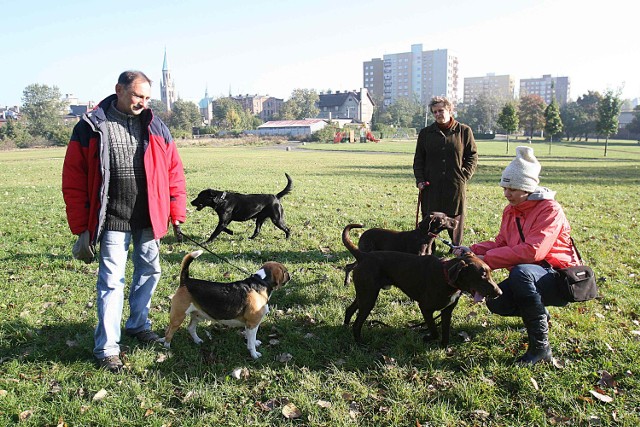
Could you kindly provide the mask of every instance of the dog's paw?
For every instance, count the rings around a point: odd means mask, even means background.
[[[204,342],[201,338],[197,337],[194,337],[193,339],[195,344],[199,345],[203,343]]]
[[[263,343],[259,340],[256,340],[255,342],[255,346],[257,347],[261,345]]]
[[[259,358],[263,355],[261,353],[254,350],[249,352],[251,353],[251,356],[254,360]]]

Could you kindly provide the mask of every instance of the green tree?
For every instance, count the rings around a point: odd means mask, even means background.
[[[549,154],[551,154],[551,149],[554,136],[561,135],[563,129],[563,125],[560,114],[560,110],[557,102],[555,98],[553,98],[550,104],[546,108],[544,114],[545,123],[544,128],[546,134],[549,140]]]
[[[576,102],[581,108],[586,118],[586,121],[582,129],[582,133],[586,141],[588,141],[589,135],[596,133],[596,126],[598,119],[598,106],[602,99],[602,95],[596,91],[588,91],[588,93],[579,97]]]
[[[28,132],[34,136],[41,136],[47,138],[50,131],[61,122],[62,115],[64,114],[64,106],[59,89],[55,86],[51,87],[46,85],[36,84],[31,84],[24,89],[22,100],[22,113],[26,119]]]
[[[526,95],[520,98],[519,109],[519,118],[521,125],[525,128],[525,132],[532,138],[535,131],[541,130],[544,124],[544,118],[545,102],[539,95],[531,94],[530,95]]]
[[[190,101],[184,101],[179,99],[173,103],[168,125],[173,133],[177,133],[191,135],[194,127],[202,126],[202,118],[198,106],[194,103]]]
[[[474,101],[474,102],[464,106],[459,112],[458,119],[462,122],[470,126],[475,133],[484,134],[490,134],[495,132],[497,122],[501,109],[501,102],[499,98],[482,92]]]
[[[561,119],[564,127],[564,131],[566,138],[575,140],[577,136],[581,138],[583,130],[588,120],[585,112],[581,106],[576,102],[570,102],[561,107],[560,112]]]
[[[319,101],[319,96],[315,90],[311,89],[293,89],[291,96],[284,104],[280,114],[280,119],[291,120],[301,120],[307,118],[313,118],[317,116],[319,112],[317,105]]]
[[[238,129],[242,121],[243,109],[239,102],[229,97],[222,98],[219,98],[214,101],[213,112],[215,124],[222,130],[227,131]]]
[[[507,137],[506,153],[510,152],[509,151],[509,135],[517,131],[519,127],[519,122],[518,113],[516,107],[512,102],[508,102],[502,109],[500,115],[498,116],[497,123],[506,133]]]
[[[33,139],[29,134],[24,124],[20,121],[9,118],[4,126],[0,127],[0,139],[5,143],[11,143],[20,148],[28,147],[30,141]]]
[[[154,115],[160,118],[165,124],[169,125],[171,113],[167,110],[167,106],[163,101],[155,99],[151,99],[148,105],[151,110],[152,110]]]
[[[420,121],[419,128],[424,127],[424,116],[420,104],[414,100],[402,97],[404,98],[399,98],[387,108],[391,120],[391,124],[393,124],[400,128],[406,128],[411,127],[415,124],[416,116],[422,115],[419,119]]]
[[[608,141],[611,136],[617,133],[619,124],[618,118],[621,110],[622,103],[618,93],[614,93],[613,90],[609,89],[605,93],[598,107],[598,118],[596,124],[596,131],[605,137],[605,144],[604,155],[606,158],[608,146]]]

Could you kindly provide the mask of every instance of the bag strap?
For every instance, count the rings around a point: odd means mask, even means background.
[[[578,249],[573,238],[573,237],[570,236],[570,240],[573,248],[575,251],[579,261],[581,265],[584,265],[584,262]],[[520,218],[516,217],[515,219],[520,236],[522,242],[525,242],[525,238],[522,229],[520,222]]]
[[[515,218],[515,219],[520,237],[523,243],[525,242],[525,238],[523,232],[520,222],[520,218],[518,217]]]
[[[571,236],[570,238],[571,242],[574,249],[578,258],[578,259],[583,266],[584,264],[584,263],[582,259],[581,255],[577,247],[573,238]]]

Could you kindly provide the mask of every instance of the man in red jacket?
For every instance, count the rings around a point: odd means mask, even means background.
[[[504,208],[499,232],[493,241],[480,242],[469,247],[459,246],[452,251],[457,255],[470,250],[483,259],[492,269],[509,268],[509,277],[499,285],[503,295],[486,303],[491,312],[504,316],[518,316],[522,318],[528,334],[529,347],[526,353],[516,361],[522,364],[534,364],[541,361],[552,361],[552,353],[548,337],[548,312],[545,306],[563,306],[568,303],[562,294],[560,288],[562,280],[554,270],[581,264],[570,238],[571,227],[559,203],[554,200],[555,192],[538,186],[541,167],[531,147],[521,146],[516,148],[516,157],[503,171],[500,182],[505,197],[509,204]]]
[[[129,292],[130,314],[125,324],[125,332],[143,343],[155,342],[159,337],[152,330],[148,315],[153,294],[161,274],[159,258],[159,239],[167,233],[169,222],[176,227],[186,219],[186,194],[184,170],[174,142],[166,125],[148,109],[151,91],[151,80],[141,71],[126,71],[121,74],[115,87],[116,93],[106,98],[93,110],[85,114],[75,127],[67,149],[62,172],[62,189],[70,231],[79,237],[72,250],[74,257],[88,263],[93,262],[96,244],[100,244],[97,286],[97,304],[98,324],[94,333],[95,345],[93,352],[99,366],[113,372],[121,370],[123,366],[119,356],[126,265],[129,247],[133,243],[133,274]]]

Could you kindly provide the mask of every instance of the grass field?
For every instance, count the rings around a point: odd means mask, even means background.
[[[205,253],[192,264],[192,275],[213,280],[239,280],[269,259],[285,263],[293,280],[270,298],[271,311],[258,332],[263,358],[252,361],[237,330],[200,324],[201,347],[192,343],[184,327],[176,334],[170,352],[160,346],[141,347],[125,336],[122,343],[127,372],[113,375],[96,369],[92,359],[96,264],[86,265],[70,257],[74,239],[67,228],[60,188],[60,174],[65,150],[58,148],[0,152],[0,425],[49,426],[257,426],[299,425],[320,426],[521,426],[567,425],[640,426],[640,229],[639,224],[640,147],[634,142],[611,141],[606,159],[602,143],[553,144],[551,156],[545,143],[532,144],[542,164],[541,184],[554,189],[573,227],[573,234],[584,257],[599,275],[600,299],[550,310],[552,319],[550,338],[558,366],[514,367],[513,361],[527,346],[521,319],[497,317],[464,295],[454,314],[451,345],[447,350],[423,341],[419,332],[407,327],[421,318],[417,306],[396,289],[383,292],[363,331],[366,346],[355,346],[350,330],[342,326],[345,307],[353,300],[353,288],[343,286],[343,266],[353,260],[340,241],[341,229],[348,223],[407,230],[414,226],[417,193],[412,174],[413,140],[362,144],[306,144],[285,151],[284,146],[234,147],[183,146],[180,151],[186,170],[189,201],[206,187],[246,192],[277,192],[285,186],[284,171],[294,178],[294,191],[282,200],[292,235],[290,239],[268,222],[257,239],[249,240],[253,223],[232,223],[233,236],[222,234],[209,248],[230,263]],[[505,202],[498,184],[501,171],[511,159],[518,141],[512,141],[507,155],[504,142],[479,141],[480,165],[468,189],[466,244],[494,237]],[[161,246],[163,277],[154,297],[151,316],[156,331],[163,332],[182,256],[196,247],[166,236]],[[204,241],[218,221],[211,209],[196,212],[190,208],[183,232]],[[496,280],[504,277],[504,271],[495,271]]]

